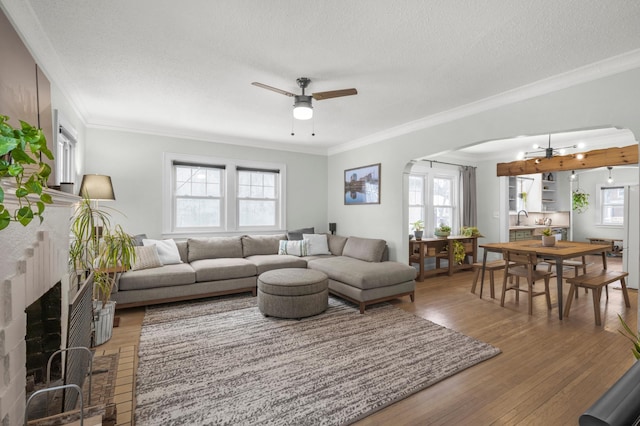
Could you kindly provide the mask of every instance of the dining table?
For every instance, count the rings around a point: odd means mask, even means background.
[[[594,244],[586,242],[569,241],[565,240],[557,241],[555,245],[551,246],[543,246],[541,240],[520,240],[516,241],[491,243],[485,243],[478,246],[484,249],[481,282],[484,282],[484,275],[488,252],[501,252],[504,250],[516,250],[529,253],[534,253],[539,257],[549,259],[554,259],[556,264],[557,288],[557,298],[559,319],[563,320],[563,262],[565,260],[586,255],[594,255],[601,254],[603,269],[607,269],[607,263],[606,254],[611,248],[611,244]]]

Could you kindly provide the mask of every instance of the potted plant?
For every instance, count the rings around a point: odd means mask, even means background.
[[[435,229],[434,234],[437,237],[447,237],[450,235],[451,231],[451,227],[442,223],[441,223],[439,227]]]
[[[467,237],[478,237],[482,236],[479,231],[477,227],[462,226],[461,231],[461,235]]]
[[[42,155],[53,161],[53,156],[47,147],[45,137],[41,130],[23,121],[20,121],[21,127],[17,129],[8,124],[9,117],[0,114],[0,179],[7,177],[13,178],[18,207],[14,212],[8,210],[4,203],[5,194],[4,183],[0,184],[0,230],[8,227],[11,222],[17,222],[26,227],[36,216],[42,223],[45,204],[52,204],[51,195],[42,192],[46,186],[46,182],[51,172],[50,166],[42,161]]]
[[[546,228],[542,230],[542,245],[546,247],[550,247],[555,246],[556,242],[556,238],[555,237],[552,233],[551,228]]]
[[[576,189],[572,194],[572,209],[578,213],[582,213],[582,212],[586,211],[589,205],[589,194],[580,189]]]
[[[412,226],[416,240],[421,240],[423,236],[424,223],[422,219],[420,219],[413,223]]]
[[[111,226],[111,214],[105,209],[92,206],[91,200],[84,197],[78,206],[72,218],[71,231],[71,244],[69,256],[69,265],[73,276],[78,279],[82,279],[93,273],[94,325],[94,344],[99,345],[110,339],[112,330],[115,310],[115,302],[110,300],[111,294],[116,282],[118,274],[130,268],[135,259],[134,241],[132,236],[124,232],[120,225]]]
[[[464,260],[466,256],[466,250],[464,244],[457,240],[453,240],[453,248],[454,262],[457,264],[461,264]]]
[[[623,319],[619,313],[618,318],[622,325],[624,330],[618,330],[620,334],[626,337],[631,341],[633,345],[632,350],[634,357],[638,360],[640,360],[640,332],[636,332],[632,331],[630,327],[626,323]]]

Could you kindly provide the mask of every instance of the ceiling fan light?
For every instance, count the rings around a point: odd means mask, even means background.
[[[307,120],[312,118],[313,114],[313,108],[311,102],[311,96],[301,95],[296,95],[295,98],[293,113],[294,118],[300,120]]]

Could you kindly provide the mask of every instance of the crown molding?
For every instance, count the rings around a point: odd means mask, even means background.
[[[640,67],[640,48],[570,71],[551,77],[471,103],[410,122],[328,149],[329,156],[363,147],[392,138],[397,137],[497,108],[595,80]]]

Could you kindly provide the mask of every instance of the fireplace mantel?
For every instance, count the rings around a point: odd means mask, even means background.
[[[35,220],[26,227],[14,222],[0,232],[0,247],[3,254],[0,258],[0,335],[0,424],[22,424],[25,404],[26,346],[24,338],[26,333],[26,319],[25,308],[40,297],[59,281],[63,284],[63,298],[68,300],[68,287],[67,270],[69,243],[70,223],[74,205],[80,200],[78,196],[50,189],[44,189],[53,199],[53,204],[47,204],[43,214],[44,221]],[[5,205],[11,210],[17,206],[17,199],[15,195],[15,183],[8,179],[3,179],[2,184],[5,194]]]

